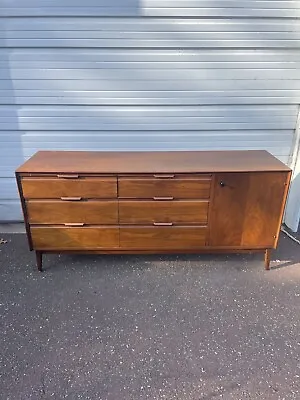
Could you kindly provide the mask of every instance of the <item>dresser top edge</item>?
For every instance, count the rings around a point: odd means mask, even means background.
[[[38,151],[22,165],[16,169],[16,173],[82,173],[109,174],[164,173],[206,173],[229,172],[261,172],[276,171],[289,172],[291,169],[271,154],[264,150],[229,150],[223,151],[141,151],[137,152],[133,151],[122,151],[118,152],[102,151]]]

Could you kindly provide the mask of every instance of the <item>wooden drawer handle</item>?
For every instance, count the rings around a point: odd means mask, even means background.
[[[153,225],[156,226],[171,226],[174,224],[171,222],[154,222]]]
[[[78,201],[82,200],[82,197],[61,197],[61,200],[64,201]]]
[[[170,179],[175,177],[175,175],[173,174],[154,174],[154,178],[163,179]]]
[[[70,227],[75,227],[84,226],[84,223],[64,223],[65,226]]]
[[[75,179],[79,178],[79,175],[77,174],[58,174],[57,177],[63,179]]]
[[[172,196],[168,197],[153,197],[153,200],[161,201],[174,200],[174,197],[170,197]]]

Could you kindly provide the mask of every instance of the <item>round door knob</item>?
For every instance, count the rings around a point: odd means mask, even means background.
[[[225,183],[223,181],[219,181],[221,182],[219,183],[221,187],[225,187]]]

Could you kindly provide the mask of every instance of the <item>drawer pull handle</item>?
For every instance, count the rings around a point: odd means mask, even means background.
[[[70,227],[79,227],[84,226],[84,223],[64,223],[65,226]]]
[[[61,197],[61,200],[64,201],[78,201],[82,200],[82,197]]]
[[[153,225],[156,226],[171,226],[174,224],[171,222],[154,222]]]
[[[173,174],[154,174],[154,178],[163,179],[170,179],[175,177],[175,175]]]
[[[153,200],[161,201],[174,200],[174,197],[170,197],[172,196],[168,197],[153,197]]]
[[[79,175],[77,174],[58,174],[57,177],[63,179],[75,179],[79,178]]]

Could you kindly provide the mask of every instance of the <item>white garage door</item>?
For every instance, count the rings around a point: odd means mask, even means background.
[[[0,220],[21,220],[21,214],[14,177],[15,168],[39,149],[129,150],[266,149],[288,164],[291,155],[300,98],[300,1],[207,0],[78,0],[0,0]]]

